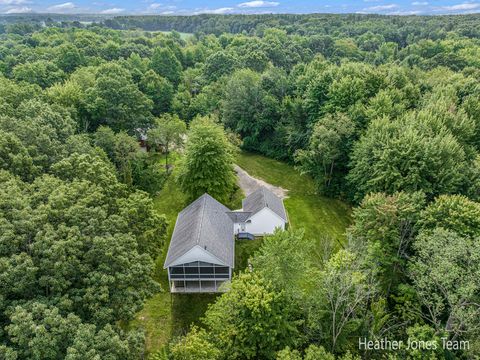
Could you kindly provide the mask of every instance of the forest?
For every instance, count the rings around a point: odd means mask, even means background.
[[[195,360],[272,359],[283,360],[430,359],[478,359],[480,355],[480,16],[276,15],[127,16],[98,18],[87,24],[71,18],[43,21],[23,17],[0,24],[0,359],[112,359]],[[131,325],[149,298],[169,291],[158,282],[164,250],[170,239],[173,216],[156,205],[173,186],[189,201],[206,192],[230,207],[240,201],[233,166],[239,153],[256,154],[290,165],[315,185],[310,197],[340,201],[353,210],[340,247],[319,249],[322,236],[297,226],[264,238],[258,249],[249,255],[248,266],[237,270],[228,291],[214,299],[194,324],[156,348],[147,347],[148,329]],[[438,346],[370,351],[359,346],[359,340],[375,341],[386,338]],[[139,140],[146,140],[147,151],[139,146]]]

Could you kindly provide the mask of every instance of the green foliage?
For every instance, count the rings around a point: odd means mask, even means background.
[[[427,310],[425,315],[432,324],[437,332],[445,331],[451,339],[473,339],[478,337],[480,330],[478,319],[480,309],[477,302],[480,285],[480,243],[477,238],[473,239],[442,228],[437,228],[432,231],[423,233],[418,236],[413,244],[417,254],[411,263],[410,270],[411,277],[421,303]]]
[[[168,114],[157,119],[154,127],[148,130],[147,135],[148,139],[147,140],[151,147],[155,150],[162,150],[165,154],[165,167],[168,174],[169,171],[168,156],[173,147],[179,149],[183,144],[186,131],[186,124],[175,115],[172,116]]]
[[[341,250],[330,258],[318,275],[309,299],[309,312],[307,316],[307,334],[313,341],[320,341],[328,346],[334,353],[343,352],[349,348],[349,339],[358,334],[368,308],[368,304],[374,297],[377,290],[372,271],[364,269],[356,254],[345,250]]]
[[[48,87],[64,79],[65,76],[62,70],[61,70],[54,64],[50,62],[42,60],[18,65],[13,69],[13,74],[15,79],[19,81],[24,81],[32,84],[36,84],[44,88]]]
[[[447,131],[436,132],[429,128],[419,126],[414,116],[408,116],[402,121],[392,122],[385,118],[373,121],[365,134],[354,147],[351,162],[352,169],[348,176],[350,186],[355,187],[354,198],[359,201],[365,195],[371,192],[385,192],[389,194],[399,191],[423,191],[430,198],[443,193],[452,193],[460,190],[467,165],[465,158],[465,152],[452,134]]]
[[[181,339],[171,347],[172,360],[205,360],[203,359],[215,360],[220,359],[221,351],[209,342],[207,333],[202,329],[198,329],[197,327],[193,327],[187,335]]]
[[[224,131],[220,125],[216,124],[212,118],[197,118],[190,124],[190,130],[187,135],[187,140],[184,157],[179,167],[178,176],[178,180],[183,192],[192,200],[196,199],[204,193],[208,193],[213,197],[222,202],[227,202],[234,190],[235,182],[235,177],[233,169],[233,148],[227,139]]]
[[[321,183],[320,187],[324,193],[328,193],[332,183],[341,181],[335,174],[339,173],[344,176],[345,170],[344,166],[352,143],[352,137],[355,131],[355,125],[348,117],[343,114],[336,114],[335,116],[329,115],[317,121],[314,126],[313,131],[310,137],[307,150],[299,150],[296,154],[295,160],[299,164],[302,171],[311,175]],[[340,172],[335,168],[340,167]]]
[[[139,84],[139,89],[153,101],[153,106],[152,113],[157,116],[170,110],[174,92],[172,84],[167,80],[156,73],[152,70],[148,70],[143,76]]]
[[[94,85],[86,91],[86,109],[92,121],[90,128],[94,129],[100,125],[109,125],[114,131],[125,130],[132,131],[133,129],[149,124],[152,117],[151,112],[153,106],[153,102],[146,95],[141,92],[133,81],[129,72],[125,69],[114,63],[110,63],[100,66],[96,73]]]
[[[358,208],[353,210],[353,225],[347,230],[353,246],[359,253],[363,253],[365,265],[378,271],[382,289],[387,297],[405,280],[406,264],[412,253],[410,244],[417,233],[419,217],[425,203],[425,199],[423,193],[397,193],[389,195],[379,193],[366,196]]]
[[[464,196],[458,195],[441,195],[421,213],[420,226],[425,230],[432,230],[439,227],[452,231],[462,236],[468,236],[473,237],[480,236],[480,204],[472,201]]]
[[[179,83],[181,76],[182,66],[172,50],[168,48],[156,48],[153,53],[150,66],[157,74],[165,78],[173,84],[176,85]]]
[[[222,349],[223,358],[231,359],[256,358],[273,359],[276,352],[286,346],[294,344],[297,333],[297,329],[290,316],[292,309],[283,292],[277,292],[270,283],[254,273],[243,273],[232,281],[230,290],[209,307],[205,315],[204,322],[211,340],[218,349]]]

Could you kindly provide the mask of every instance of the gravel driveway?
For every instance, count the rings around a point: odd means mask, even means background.
[[[235,164],[234,169],[237,174],[237,182],[240,188],[242,189],[246,196],[250,195],[253,192],[260,187],[263,186],[267,188],[275,194],[282,199],[286,198],[288,190],[284,189],[280,187],[274,186],[262,180],[255,178],[250,175],[244,170]]]

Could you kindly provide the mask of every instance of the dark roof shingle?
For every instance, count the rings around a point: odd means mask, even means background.
[[[177,259],[197,245],[208,251],[220,260],[227,266],[234,267],[234,249],[233,222],[227,213],[231,211],[208,194],[204,194],[180,212],[177,218],[164,266],[167,267]]]
[[[261,210],[266,207],[270,208],[274,213],[281,217],[284,221],[288,221],[285,209],[282,200],[272,192],[265,187],[262,186],[248,196],[242,201],[243,211],[246,212],[250,212],[252,216]]]

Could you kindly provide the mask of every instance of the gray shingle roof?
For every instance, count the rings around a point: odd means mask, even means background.
[[[285,209],[283,203],[282,199],[281,199],[265,187],[261,187],[255,191],[245,198],[242,202],[244,212],[250,212],[252,216],[261,210],[266,207],[270,208],[271,210],[279,216],[285,221],[288,221]]]
[[[215,256],[229,266],[234,268],[234,249],[233,222],[227,213],[231,211],[208,194],[204,194],[184,209],[179,213],[177,219],[165,262],[164,266],[167,267],[177,259],[194,247],[198,245]]]
[[[235,211],[231,211],[227,213],[232,220],[232,221],[237,223],[244,222],[250,217],[252,213],[251,212]]]

